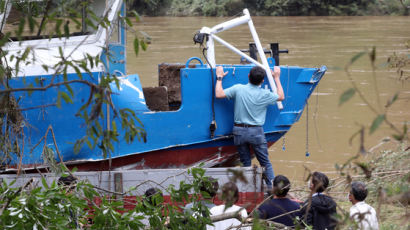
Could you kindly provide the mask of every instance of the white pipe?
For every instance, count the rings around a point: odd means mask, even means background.
[[[223,23],[217,25],[211,28],[203,27],[200,31],[200,33],[204,33],[209,35],[207,45],[208,49],[207,54],[208,61],[211,66],[211,68],[216,66],[214,44],[213,38],[219,42],[226,47],[254,64],[261,67],[265,69],[270,87],[275,94],[277,93],[276,85],[273,79],[272,74],[263,49],[257,34],[248,10],[244,8],[243,12],[244,16],[239,17]],[[245,23],[247,22],[249,27],[260,57],[263,64],[261,64],[246,54],[242,52],[214,34],[218,33],[240,25]],[[279,109],[284,109],[282,104],[279,100],[277,103]]]
[[[208,49],[207,50],[207,58],[208,63],[210,66],[210,68],[215,68],[216,66],[215,53],[213,37],[210,35],[208,38],[207,45]]]
[[[228,43],[222,39],[215,35],[210,35],[210,37],[211,37],[237,54],[243,57],[254,64],[264,69],[265,69],[265,67],[254,59],[241,51]]]
[[[248,21],[248,25],[258,51],[260,58],[262,62],[267,75],[268,80],[272,90],[276,95],[277,91],[276,85],[273,79],[271,71],[265,54],[263,49],[256,31],[252,20],[251,19]],[[277,103],[279,109],[283,109],[283,106],[280,100]],[[244,13],[249,13],[247,9],[244,9]]]
[[[250,12],[246,10],[246,14],[244,9],[244,15],[238,18],[233,19],[229,21],[219,24],[213,27],[212,27],[210,32],[211,34],[215,34],[229,29],[240,25],[246,23],[250,20],[251,20],[249,13]]]

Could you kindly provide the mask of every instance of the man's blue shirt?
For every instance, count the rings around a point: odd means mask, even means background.
[[[245,85],[237,84],[224,90],[227,99],[235,99],[234,106],[234,122],[236,123],[254,125],[258,125],[262,126],[265,122],[267,106],[275,104],[279,96],[267,89],[263,89],[259,86],[249,83]]]

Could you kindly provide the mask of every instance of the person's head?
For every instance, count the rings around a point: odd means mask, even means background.
[[[363,201],[366,199],[368,192],[368,191],[365,184],[362,182],[357,181],[351,183],[351,187],[349,195],[349,201],[353,204],[357,203],[358,202]]]
[[[70,192],[75,189],[75,187],[77,183],[77,178],[71,175],[66,175],[68,176],[61,176],[58,180],[57,184],[64,187],[66,192]]]
[[[152,188],[154,187],[147,189],[144,194],[144,199],[150,204],[154,206],[156,206],[160,203],[163,201],[161,201],[163,198],[163,194],[162,193],[158,188]],[[159,203],[157,198],[158,197],[162,198],[162,199],[159,200]]]
[[[228,182],[223,185],[221,193],[221,200],[227,205],[225,206],[230,206],[237,202],[239,198],[239,193],[238,188],[235,183],[231,182]]]
[[[202,181],[199,186],[200,191],[205,192],[212,198],[217,194],[219,188],[219,184],[217,179],[210,177],[209,176],[209,181],[206,183]]]
[[[314,172],[311,177],[311,181],[310,188],[313,192],[317,192],[319,193],[323,192],[327,188],[329,184],[329,180],[327,176],[324,174],[320,172]]]
[[[258,85],[262,84],[263,81],[266,75],[266,71],[262,68],[258,66],[254,66],[250,71],[249,76],[249,82],[254,85]]]
[[[290,182],[287,177],[286,177],[282,175],[278,175],[274,178],[273,183],[273,192],[275,196],[282,198],[282,197],[286,197],[287,194],[290,189]]]

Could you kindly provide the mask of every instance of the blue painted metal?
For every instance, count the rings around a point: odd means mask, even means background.
[[[226,99],[215,99],[215,115],[217,124],[216,137],[215,141],[210,139],[209,125],[212,119],[211,105],[212,91],[211,70],[205,65],[197,64],[195,68],[181,68],[181,86],[182,104],[178,111],[152,112],[146,106],[141,84],[138,75],[130,75],[121,78],[119,90],[113,83],[113,102],[116,109],[128,108],[136,112],[138,117],[142,122],[147,133],[146,143],[136,141],[128,145],[121,136],[112,157],[118,157],[176,147],[186,149],[199,144],[203,147],[222,146],[233,145],[232,140],[217,142],[218,138],[228,137],[232,134],[233,116],[233,102]],[[26,143],[23,164],[43,164],[40,146],[30,154],[30,150],[44,134],[49,126],[53,127],[59,148],[65,161],[82,160],[103,160],[102,153],[96,148],[90,150],[86,144],[77,155],[73,150],[73,142],[85,135],[85,128],[83,120],[75,116],[76,110],[88,99],[89,93],[88,86],[77,83],[72,86],[74,93],[73,104],[62,103],[62,109],[52,106],[24,111],[24,116],[29,126],[25,127]],[[297,82],[300,78],[308,75],[313,76],[318,70],[314,68],[281,67],[282,76],[281,80],[285,93],[284,109],[280,111],[276,106],[269,106],[266,122],[264,128],[269,142],[275,142],[290,129],[291,125],[299,119],[308,97],[318,82]],[[21,98],[20,103],[21,108],[33,107],[39,105],[51,105],[56,103],[58,96],[58,89],[50,89],[44,92],[34,92],[30,97],[23,93],[15,93],[16,98]],[[246,84],[248,80],[248,75],[251,65],[225,65],[224,68],[228,73],[223,82],[223,87],[226,88],[238,83]],[[83,78],[96,83],[100,73],[94,73],[92,77],[84,74]],[[12,84],[16,87],[24,85],[22,79],[13,79]],[[25,84],[35,84],[35,77],[27,77]],[[41,81],[44,85],[48,83],[50,76],[43,76]],[[50,137],[46,139],[49,146],[54,146],[53,141]],[[68,75],[68,80],[76,78],[75,74]],[[111,112],[111,119],[119,123]],[[261,87],[270,87],[265,82]],[[64,88],[59,89],[68,92]],[[17,158],[13,162],[17,164]]]

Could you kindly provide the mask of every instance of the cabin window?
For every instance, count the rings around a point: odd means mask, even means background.
[[[1,23],[2,33],[5,34],[10,31],[11,35],[11,40],[25,40],[42,39],[69,36],[78,36],[92,33],[94,29],[88,24],[93,20],[89,16],[90,20],[86,19],[90,12],[95,13],[97,17],[102,16],[105,6],[99,6],[102,4],[90,3],[90,4],[85,0],[28,0],[24,1],[10,1],[7,7],[5,7],[7,13],[5,18],[1,18]],[[22,30],[21,34],[15,34],[21,28]],[[23,22],[24,20],[24,25],[22,28]]]
[[[181,81],[180,72],[181,68],[185,68],[185,65],[179,64],[170,64],[164,63],[159,65],[159,83],[158,87],[149,87],[143,88],[144,95],[146,102],[148,108],[153,111],[175,111],[179,109],[182,101],[181,96]],[[194,68],[194,64],[192,67],[191,68]]]

